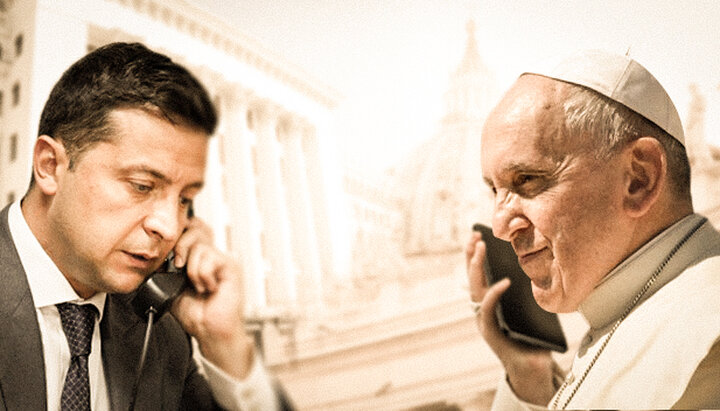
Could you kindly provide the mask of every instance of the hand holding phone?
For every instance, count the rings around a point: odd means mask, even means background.
[[[194,218],[194,212],[192,206],[188,210],[188,224],[179,240],[160,268],[143,282],[138,289],[132,301],[133,308],[140,317],[147,320],[149,310],[154,310],[156,319],[161,317],[170,307],[175,299],[187,288],[193,286],[188,278],[187,265],[187,258],[190,252],[190,248],[197,244],[212,244],[213,240],[210,228],[203,222]],[[205,276],[206,281],[200,281],[201,292],[216,285],[212,281],[208,282]]]
[[[490,286],[500,281],[504,278],[510,278],[511,283],[509,287],[502,295],[496,307],[496,315],[498,324],[505,335],[516,341],[533,346],[561,352],[567,351],[567,343],[557,315],[543,310],[537,303],[532,295],[531,282],[520,266],[511,244],[493,236],[491,228],[480,224],[474,224],[473,230],[481,233],[486,246],[485,273],[487,282]]]
[[[477,231],[471,235],[465,249],[465,253],[471,300],[482,304],[475,319],[479,331],[485,341],[501,362],[506,372],[507,380],[517,398],[532,404],[545,405],[549,402],[556,390],[556,377],[563,374],[554,359],[550,350],[533,345],[522,339],[516,339],[517,334],[509,332],[513,327],[503,327],[504,318],[499,318],[498,312],[502,313],[501,300],[513,285],[517,285],[515,279],[530,281],[518,266],[514,274],[520,274],[511,280],[507,278],[498,279],[498,275],[505,271],[489,261],[491,255],[498,255],[490,227],[482,228],[478,226]],[[502,242],[510,250],[509,262],[519,265],[510,244]],[[531,286],[526,283],[529,291]],[[530,292],[530,299],[534,301]]]
[[[150,311],[154,313],[156,318],[160,318],[170,307],[175,299],[187,288],[191,286],[187,273],[187,266],[186,261],[176,262],[176,251],[186,256],[191,245],[200,241],[212,242],[212,234],[208,227],[194,219],[194,210],[191,204],[187,211],[188,225],[175,246],[175,250],[171,251],[159,269],[145,280],[138,288],[131,302],[137,315],[146,320]],[[189,227],[195,227],[191,231]],[[182,265],[179,269],[177,265]]]
[[[147,321],[149,326],[146,335],[150,335],[150,327],[154,320],[160,320],[160,316],[168,310],[187,333],[196,338],[202,354],[205,358],[230,375],[239,379],[246,378],[253,361],[254,341],[245,331],[244,316],[245,303],[242,271],[238,262],[216,248],[212,240],[212,230],[198,218],[192,218],[176,243],[173,251],[160,268],[141,284],[131,302],[135,312]],[[177,262],[178,257],[183,261]]]

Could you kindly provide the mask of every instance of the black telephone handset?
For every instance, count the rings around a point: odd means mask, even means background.
[[[148,349],[152,327],[155,320],[159,319],[170,307],[172,303],[190,284],[184,267],[178,269],[174,264],[174,252],[171,251],[161,268],[151,275],[141,284],[131,302],[135,312],[139,316],[147,323],[147,327],[133,387],[129,410],[134,411],[137,394]]]
[[[186,265],[178,269],[174,264],[174,251],[171,251],[161,267],[141,284],[132,300],[132,304],[135,312],[142,318],[147,320],[149,312],[154,312],[154,318],[159,319],[170,307],[172,303],[186,288],[190,286],[186,271]],[[187,218],[191,220],[194,216],[194,211],[192,205],[188,209]]]
[[[178,268],[174,265],[175,256],[174,251],[171,251],[159,269],[148,277],[139,287],[131,301],[135,313],[147,323],[146,330],[135,379],[133,386],[129,410],[134,411],[138,390],[147,353],[154,321],[159,319],[169,309],[173,302],[185,289],[191,285],[187,276],[186,267]],[[188,220],[194,217],[192,203],[187,212]]]
[[[132,300],[132,304],[135,311],[142,318],[147,319],[148,313],[152,310],[155,314],[155,318],[159,318],[167,311],[174,300],[190,285],[187,276],[186,267],[178,268],[174,266],[174,252],[171,252],[161,268],[151,275],[141,284]]]

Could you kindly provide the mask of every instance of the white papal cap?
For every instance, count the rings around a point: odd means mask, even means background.
[[[665,90],[652,74],[641,65],[630,57],[597,50],[577,52],[569,57],[551,62],[547,61],[524,74],[535,74],[587,87],[611,99],[624,105],[657,125],[684,145],[684,134],[681,121],[675,106]]]

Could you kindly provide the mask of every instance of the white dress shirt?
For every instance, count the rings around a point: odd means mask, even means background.
[[[46,375],[47,411],[59,411],[62,391],[66,374],[72,358],[56,305],[65,302],[95,305],[100,314],[96,320],[92,338],[91,352],[88,361],[91,398],[91,409],[96,410],[110,410],[110,405],[102,359],[102,348],[99,324],[102,318],[106,297],[106,293],[99,293],[86,300],[79,297],[34,236],[22,214],[19,201],[11,205],[8,216],[10,232],[27,277],[34,303],[42,339]],[[216,399],[220,405],[228,409],[253,409],[272,410],[277,408],[277,400],[268,375],[261,362],[260,358],[256,356],[250,373],[246,379],[239,381],[230,376],[200,356],[199,364],[205,375]]]

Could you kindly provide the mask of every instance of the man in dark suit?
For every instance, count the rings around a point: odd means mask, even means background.
[[[88,54],[68,69],[54,87],[41,116],[38,138],[34,147],[32,180],[24,199],[0,211],[0,360],[0,410],[127,409],[133,401],[136,409],[273,409],[285,403],[273,386],[244,328],[241,272],[235,263],[212,246],[203,224],[187,216],[193,199],[203,185],[208,140],[217,123],[215,109],[202,85],[181,66],[139,44],[114,43]],[[173,249],[177,266],[185,266],[192,286],[174,302],[171,315],[162,316],[154,326],[137,390],[133,390],[147,323],[134,313],[129,299],[141,283],[160,266]],[[66,302],[86,313],[89,331],[81,338],[66,329]],[[200,351],[199,366],[193,359],[189,335],[195,337]],[[77,339],[86,339],[87,351],[80,353],[74,348]]]

